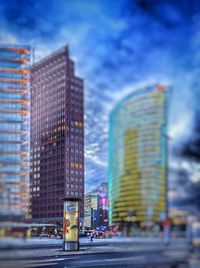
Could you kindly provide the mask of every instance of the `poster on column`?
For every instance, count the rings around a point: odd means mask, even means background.
[[[64,237],[63,235],[64,241],[78,241],[78,228],[79,230],[78,221],[78,202],[76,201],[65,201],[64,204],[64,216],[63,229]]]

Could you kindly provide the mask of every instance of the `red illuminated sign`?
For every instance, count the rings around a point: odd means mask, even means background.
[[[158,85],[156,89],[157,89],[157,92],[162,93],[165,91],[165,87],[160,85]]]

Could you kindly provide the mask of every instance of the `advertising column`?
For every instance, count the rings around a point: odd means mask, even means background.
[[[74,199],[64,200],[64,205],[63,224],[63,250],[79,250],[79,211],[78,200]]]

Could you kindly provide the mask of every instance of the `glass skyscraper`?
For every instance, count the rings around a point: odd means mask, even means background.
[[[18,217],[25,217],[28,213],[28,196],[29,174],[29,126],[30,98],[29,83],[30,49],[28,46],[6,45],[0,45],[0,219]]]
[[[167,119],[167,105],[169,91],[168,88],[160,85],[152,85],[154,86],[145,87],[135,91],[120,102],[113,110],[110,117],[109,150],[109,219],[111,224],[135,221],[139,222],[153,221],[158,222],[162,216],[167,213],[167,202],[166,198],[167,178],[167,139],[166,135]]]

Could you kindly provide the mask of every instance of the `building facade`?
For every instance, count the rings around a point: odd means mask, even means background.
[[[65,47],[33,65],[31,71],[31,187],[31,216],[35,221],[44,222],[61,222],[63,215],[63,198],[72,197],[80,198],[80,216],[83,217],[84,179],[84,133],[83,110],[83,80],[74,75],[74,63],[69,57],[68,47]]]
[[[30,47],[26,46],[10,45],[1,45],[0,48],[0,219],[7,219],[26,218],[28,214],[29,192],[29,154],[30,148],[29,144],[30,140],[29,130],[30,126],[30,87],[29,83],[31,54]]]
[[[84,227],[95,228],[99,226],[99,196],[96,194],[87,194],[85,195],[84,206]]]
[[[87,227],[92,227],[94,228],[104,226],[108,226],[108,183],[101,183],[99,186],[87,194],[85,195],[84,210],[84,226]]]
[[[118,104],[111,113],[110,120],[109,147],[109,218],[110,224],[133,222],[159,222],[161,217],[167,213],[167,140],[166,132],[167,122],[167,112],[168,88],[160,85],[153,85],[136,91],[129,95]]]

